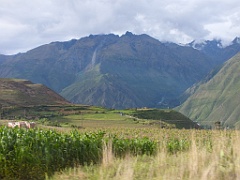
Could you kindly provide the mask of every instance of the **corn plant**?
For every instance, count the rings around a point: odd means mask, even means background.
[[[156,153],[157,145],[157,143],[156,142],[151,140],[148,138],[136,138],[132,139],[120,138],[114,137],[112,141],[113,141],[113,151],[116,157],[117,156],[123,157],[128,153],[134,155],[141,155],[145,154],[148,155],[152,155]]]

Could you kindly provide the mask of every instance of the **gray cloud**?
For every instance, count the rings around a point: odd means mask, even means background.
[[[185,43],[195,39],[199,40],[203,39],[222,38],[226,44],[235,37],[240,35],[240,5],[238,0],[193,0],[189,1],[185,0],[154,0],[150,1],[146,0],[131,1],[127,0],[55,0],[25,0],[21,1],[17,0],[0,0],[0,53],[5,54],[15,53],[28,50],[37,46],[54,41],[62,41],[78,38],[92,34],[102,34],[115,33],[121,35],[127,31],[131,31],[136,34],[146,33],[162,41],[169,41]]]

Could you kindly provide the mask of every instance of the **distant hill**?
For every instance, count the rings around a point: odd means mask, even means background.
[[[120,109],[124,108],[141,107],[173,107],[180,104],[178,98],[184,91],[207,75],[210,70],[223,62],[215,63],[212,58],[204,52],[189,46],[182,46],[172,43],[163,43],[145,34],[141,35],[135,35],[127,31],[125,35],[119,36],[111,34],[107,35],[92,35],[77,40],[73,40],[66,42],[53,42],[36,48],[25,53],[21,53],[11,56],[0,55],[0,77],[9,78],[18,78],[27,79],[35,83],[41,83],[52,89],[70,101],[76,103],[101,106]]]
[[[178,108],[180,112],[191,118],[192,120],[196,120],[202,124],[209,125],[213,125],[213,123],[217,121],[221,121],[225,127],[230,126],[228,127],[240,128],[240,106],[239,102],[240,98],[240,53],[239,53],[226,62],[220,69],[215,72],[213,72],[210,76],[200,83],[194,86],[187,91],[191,96]]]
[[[8,79],[0,78],[0,105],[5,106],[22,106],[43,105],[50,105],[65,104],[69,104],[69,102],[59,95],[45,86],[44,86],[40,84],[34,84],[31,82],[27,80],[17,79]]]

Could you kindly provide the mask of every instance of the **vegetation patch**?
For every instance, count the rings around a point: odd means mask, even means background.
[[[186,128],[184,129],[196,128],[197,126],[197,124],[192,121],[188,118],[182,114],[176,111],[172,110],[150,109],[141,109],[143,110],[138,110],[133,113],[133,116],[138,118],[145,119],[156,120],[160,120],[165,122],[169,124],[173,124],[177,127],[175,128]]]
[[[146,154],[150,155],[156,153],[156,142],[153,141],[147,138],[142,139],[140,138],[132,140],[130,139],[120,139],[116,136],[105,136],[105,132],[101,131],[94,133],[85,133],[81,134],[77,131],[73,131],[68,134],[64,133],[60,133],[51,130],[31,129],[28,130],[16,128],[12,129],[11,128],[1,127],[0,130],[0,179],[44,179],[45,175],[50,176],[56,171],[62,170],[68,167],[74,167],[80,165],[86,165],[100,163],[102,159],[103,143],[105,142],[112,141],[112,148],[115,155],[121,157],[127,154],[140,155]]]

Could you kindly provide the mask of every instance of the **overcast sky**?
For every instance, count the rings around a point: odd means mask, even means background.
[[[234,39],[235,36],[240,36],[240,5],[239,0],[0,0],[0,54],[11,54],[20,52],[24,52],[40,45],[49,43],[53,41],[66,41],[72,39],[76,39],[93,34],[107,34],[112,33],[122,35],[128,30],[135,34],[147,34],[162,41],[170,41],[180,43],[186,43],[195,39],[197,40],[219,38],[227,43]]]

